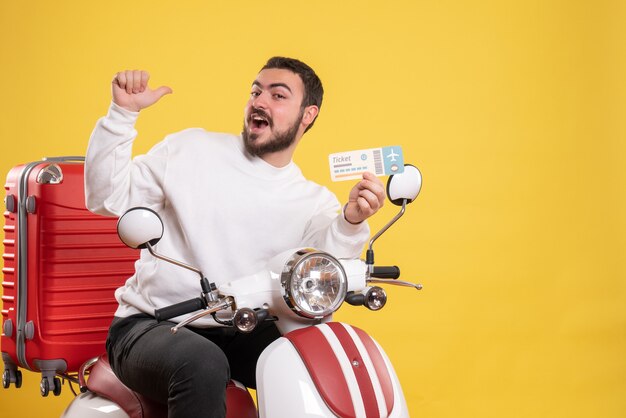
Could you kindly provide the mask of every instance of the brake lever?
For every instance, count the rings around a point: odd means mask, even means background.
[[[217,312],[221,310],[229,308],[233,305],[234,301],[230,296],[222,301],[210,308],[208,308],[190,317],[174,326],[170,330],[172,334],[176,334],[179,329],[203,317]]]
[[[386,279],[368,278],[370,279],[366,279],[367,283],[372,283],[387,284],[406,287],[411,287],[416,289],[417,290],[422,290],[423,286],[420,284],[416,284],[404,281],[397,280],[393,279]]]

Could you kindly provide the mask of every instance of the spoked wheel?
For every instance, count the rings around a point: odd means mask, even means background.
[[[48,396],[50,389],[50,385],[49,381],[47,377],[43,377],[40,383],[40,390],[41,396],[46,397]]]
[[[4,370],[2,377],[2,385],[5,389],[9,388],[11,382],[10,379],[10,374],[9,370]]]

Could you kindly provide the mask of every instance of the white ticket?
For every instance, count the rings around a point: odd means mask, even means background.
[[[364,172],[370,172],[377,176],[382,176],[401,173],[404,171],[404,163],[402,149],[400,146],[390,146],[386,147],[330,154],[329,161],[332,181],[339,181],[357,179],[361,179]]]

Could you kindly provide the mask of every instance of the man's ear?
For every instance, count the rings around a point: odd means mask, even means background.
[[[303,124],[305,128],[309,126],[312,122],[313,123],[319,112],[319,110],[318,106],[314,105],[310,105],[305,108],[302,119],[301,123]]]

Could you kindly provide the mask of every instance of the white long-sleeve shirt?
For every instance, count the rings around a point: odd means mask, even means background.
[[[168,136],[146,154],[131,159],[132,143],[137,134],[134,126],[138,114],[112,104],[107,115],[98,121],[90,139],[85,162],[85,185],[87,206],[92,212],[116,217],[133,206],[147,206],[158,212],[164,222],[165,232],[156,248],[160,253],[198,267],[210,281],[219,284],[260,271],[271,257],[290,248],[312,247],[327,251],[339,258],[357,258],[370,234],[367,224],[352,225],[341,216],[339,202],[328,189],[305,179],[296,164],[292,162],[281,168],[274,167],[260,158],[251,156],[245,151],[241,136],[209,132],[198,128],[188,129]],[[200,290],[197,274],[157,259],[144,250],[136,265],[136,273],[115,293],[119,306],[115,315],[123,317],[142,312],[153,315],[155,309],[199,296]],[[213,325],[212,319],[194,322],[194,326]]]

